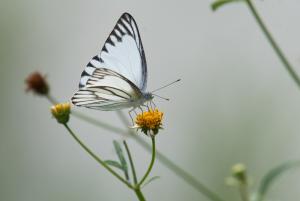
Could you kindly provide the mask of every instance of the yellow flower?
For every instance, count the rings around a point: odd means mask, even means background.
[[[70,103],[60,103],[58,104],[57,104],[51,107],[51,112],[54,117],[55,117],[58,122],[64,124],[68,122],[71,110],[69,109],[71,108]]]
[[[162,124],[163,112],[162,112],[157,109],[153,110],[151,109],[148,111],[142,112],[142,113],[137,115],[135,120],[135,124],[134,128],[136,128],[140,129],[147,135],[153,136],[157,134],[159,130],[160,129],[162,128]]]

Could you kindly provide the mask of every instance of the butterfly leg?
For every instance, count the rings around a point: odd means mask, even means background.
[[[150,110],[151,104],[149,108],[149,103],[148,101],[146,106],[149,112]],[[152,108],[151,107],[151,109],[152,109]]]
[[[132,108],[131,111],[130,109],[128,113],[131,119],[132,123],[132,125],[134,125],[134,121],[132,116],[131,113],[133,110],[135,113],[135,108]]]
[[[157,108],[157,107],[153,100],[150,101],[151,107],[154,106],[154,109]]]
[[[144,111],[143,110],[141,106],[139,106],[139,110],[140,108],[142,115]]]
[[[154,111],[156,107],[156,106],[152,100],[148,102],[150,103],[149,104],[150,106],[152,111]]]
[[[150,109],[148,103],[146,104],[140,105],[143,107],[147,108],[148,112]]]

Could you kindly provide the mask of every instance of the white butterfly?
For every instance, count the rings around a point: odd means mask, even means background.
[[[79,89],[74,95],[71,100],[74,105],[95,109],[108,111],[113,110],[117,110],[125,108],[132,108],[131,111],[140,106],[153,99],[153,94],[150,92],[146,92],[147,78],[147,68],[144,50],[136,22],[130,14],[124,13],[119,19],[116,24],[105,43],[100,53],[92,58],[82,73],[79,85]]]

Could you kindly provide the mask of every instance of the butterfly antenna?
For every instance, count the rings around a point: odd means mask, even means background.
[[[172,82],[159,88],[152,91],[151,93],[155,92],[162,89],[167,87],[175,83],[180,81],[182,79],[178,79],[178,80]],[[158,96],[157,94],[156,96]],[[161,96],[161,98],[162,98],[162,97]],[[163,97],[163,99],[164,99],[164,98]]]
[[[163,97],[156,94],[151,93],[153,94],[151,95],[158,97],[167,101],[171,100],[168,98]]]

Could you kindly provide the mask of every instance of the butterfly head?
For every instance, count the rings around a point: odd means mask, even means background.
[[[145,94],[144,92],[144,97],[145,101],[151,101],[154,97],[152,93],[150,92],[146,92]]]

